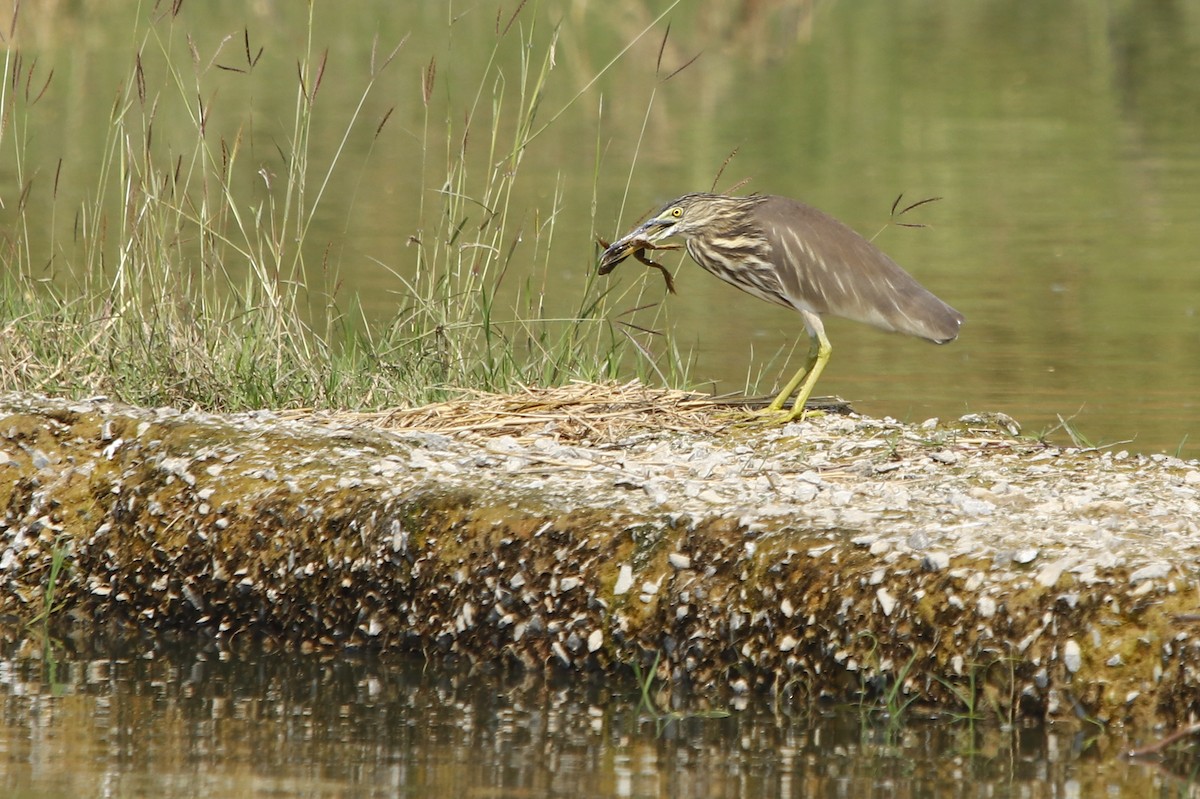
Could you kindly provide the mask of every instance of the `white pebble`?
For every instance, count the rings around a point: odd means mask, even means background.
[[[689,556],[674,552],[669,554],[668,559],[671,566],[678,570],[685,570],[690,569],[692,564]]]
[[[950,504],[957,508],[964,514],[970,516],[978,516],[989,515],[994,512],[996,506],[992,503],[987,501],[973,498],[967,495],[955,492],[950,498]]]
[[[936,462],[948,465],[952,465],[958,462],[961,457],[956,453],[949,450],[939,450],[930,454],[931,459]]]
[[[1057,583],[1065,569],[1073,563],[1073,559],[1069,558],[1063,558],[1042,567],[1035,578],[1036,582],[1043,587],[1048,588],[1052,587]]]
[[[619,574],[613,589],[614,595],[622,595],[628,592],[633,585],[633,577],[631,565],[625,564],[620,567]]]
[[[876,591],[876,596],[880,604],[881,609],[885,616],[890,616],[896,604],[896,600],[885,588],[881,588]]]
[[[810,502],[816,497],[819,492],[818,487],[808,482],[797,482],[789,491],[791,498],[797,502],[804,503]]]
[[[1143,567],[1136,570],[1131,574],[1129,579],[1132,584],[1136,584],[1143,581],[1153,579],[1160,579],[1167,576],[1170,572],[1171,568],[1170,564],[1163,562],[1158,562]]]
[[[602,630],[596,628],[589,636],[587,640],[587,648],[589,653],[595,652],[602,647],[604,638]]]
[[[1062,655],[1063,662],[1069,672],[1073,674],[1077,672],[1082,666],[1082,654],[1079,644],[1072,639],[1067,641],[1063,646]]]
[[[409,455],[409,462],[410,468],[419,469],[429,469],[435,467],[436,463],[428,454],[421,450],[417,449],[412,451]]]
[[[1030,547],[1026,547],[1018,550],[1014,553],[1013,559],[1018,563],[1023,564],[1027,564],[1036,559],[1039,553],[1038,549]]]
[[[949,553],[942,551],[927,552],[922,561],[922,567],[928,571],[938,571],[948,568],[950,561],[950,557]]]

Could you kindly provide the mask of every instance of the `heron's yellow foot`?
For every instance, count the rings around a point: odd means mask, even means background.
[[[824,417],[826,412],[820,409],[805,409],[798,410],[793,409],[780,412],[780,423],[785,424],[789,423]]]
[[[767,407],[767,408],[747,410],[741,412],[742,418],[734,425],[747,427],[754,426],[783,425],[790,423],[824,416],[826,412],[818,409],[804,409],[797,413],[794,409],[787,409]]]

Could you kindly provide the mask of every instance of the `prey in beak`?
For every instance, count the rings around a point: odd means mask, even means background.
[[[610,244],[600,237],[595,240],[604,249],[599,262],[598,274],[606,275],[613,271],[616,266],[631,256],[646,266],[659,270],[662,274],[669,293],[676,293],[672,274],[661,264],[650,259],[646,254],[646,250],[679,250],[682,245],[674,244],[658,245],[649,236],[663,225],[652,220],[640,226],[631,233]]]

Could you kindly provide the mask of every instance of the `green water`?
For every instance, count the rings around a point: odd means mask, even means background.
[[[1002,729],[994,719],[975,727],[949,718],[930,720],[911,710],[903,726],[857,709],[752,696],[726,717],[659,719],[640,705],[633,680],[593,688],[542,678],[425,670],[416,662],[182,651],[150,657],[98,655],[46,664],[36,660],[0,659],[0,792],[7,797],[364,797],[774,797],[807,796],[995,797],[1000,796],[1159,797],[1196,795],[1186,751],[1152,764],[1133,764],[1118,757],[1118,743],[1092,728]]]
[[[835,354],[817,393],[840,394],[865,412],[917,421],[973,411],[1005,411],[1036,433],[1065,417],[1092,442],[1143,451],[1200,454],[1200,224],[1200,5],[1187,2],[1024,2],[960,0],[679,4],[655,25],[667,2],[545,2],[517,3],[318,4],[312,50],[328,59],[314,114],[310,170],[324,184],[308,242],[312,281],[336,280],[341,304],[360,298],[368,318],[382,324],[404,303],[402,279],[414,269],[421,206],[436,203],[448,173],[447,138],[467,137],[472,176],[492,168],[488,146],[493,119],[509,142],[510,111],[520,100],[522,48],[535,66],[554,56],[534,127],[547,126],[527,149],[511,199],[513,259],[498,293],[506,316],[572,314],[580,304],[594,259],[593,237],[619,235],[660,202],[709,186],[734,149],[717,187],[797,195],[871,236],[886,224],[893,199],[944,198],[913,213],[926,229],[889,228],[875,241],[968,318],[959,341],[943,349],[836,320],[828,324]],[[27,204],[45,222],[45,250],[33,258],[61,280],[73,254],[49,246],[49,232],[75,242],[84,223],[74,209],[95,185],[117,87],[131,79],[136,35],[158,11],[132,2],[23,5],[17,45],[55,78],[30,119],[25,175],[36,177]],[[304,3],[186,2],[178,18],[154,23],[166,57],[145,57],[146,85],[162,87],[166,60],[203,77],[209,142],[240,143],[247,195],[260,196],[285,173],[306,25]],[[608,318],[671,333],[696,388],[767,393],[792,371],[806,344],[798,318],[722,285],[684,259],[669,258],[680,294],[665,299],[659,275],[630,264],[610,277],[620,288],[604,308]],[[193,129],[195,108],[163,91],[154,124],[155,145],[169,164],[172,138]],[[350,125],[371,65],[405,41]],[[1,221],[14,219],[15,175],[0,175],[6,184]],[[664,364],[669,340],[644,334],[640,341]],[[428,116],[420,85],[432,62],[435,67]],[[479,85],[490,58],[502,76]],[[259,61],[247,74],[246,34]],[[492,47],[512,18],[504,44]]]

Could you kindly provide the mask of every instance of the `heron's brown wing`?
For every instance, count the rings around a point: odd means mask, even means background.
[[[798,201],[782,197],[771,197],[756,209],[757,219],[764,227],[772,244],[772,254],[784,293],[796,306],[822,314],[830,314],[942,343],[950,341],[957,337],[963,316],[923,287],[893,260],[849,227],[819,210]]]

